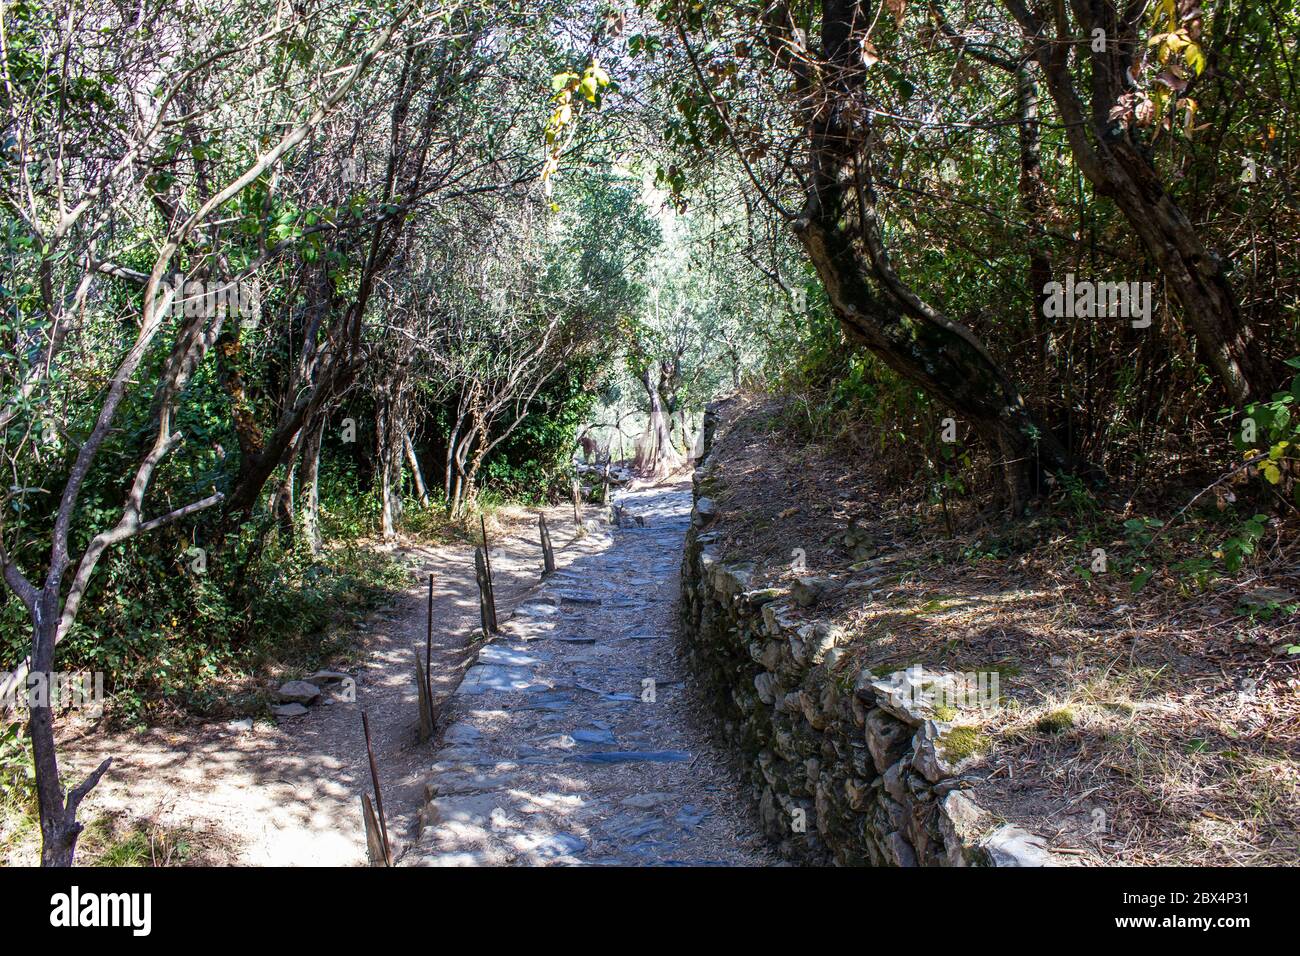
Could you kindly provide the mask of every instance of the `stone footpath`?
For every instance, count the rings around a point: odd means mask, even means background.
[[[699,703],[690,699],[675,634],[678,571],[691,508],[690,489],[678,484],[619,495],[614,510],[618,525],[588,521],[588,533],[556,553],[561,567],[518,605],[492,641],[482,648],[444,715],[445,732],[427,784],[420,839],[402,858],[403,865],[770,865],[774,862],[722,753],[711,745],[693,715]]]

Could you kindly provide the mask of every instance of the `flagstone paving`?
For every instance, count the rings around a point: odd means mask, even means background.
[[[588,533],[571,546],[570,560],[521,601],[471,666],[444,713],[444,729],[427,784],[420,838],[401,860],[406,865],[773,865],[776,861],[766,847],[723,754],[707,739],[697,715],[702,703],[691,698],[676,642],[676,602],[681,549],[691,510],[689,487],[679,484],[625,493],[615,500],[617,525],[590,521]]]

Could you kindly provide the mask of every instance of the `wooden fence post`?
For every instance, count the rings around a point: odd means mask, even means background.
[[[554,557],[553,548],[544,514],[538,513],[541,544],[543,553],[543,578],[550,574],[555,572],[556,568]]]
[[[487,576],[487,567],[485,558],[481,548],[475,547],[475,575],[479,590],[480,602],[481,621],[485,638],[497,631],[495,610],[492,604],[492,598]]]
[[[487,589],[491,623],[493,632],[499,631],[496,609],[493,575],[490,558],[490,550],[483,515],[480,511],[481,532],[482,536]]]
[[[428,586],[427,623],[426,640],[425,673],[430,710],[430,718],[431,726],[434,722],[433,705],[431,663],[431,655],[433,620],[433,586],[434,576],[430,572]]]
[[[415,671],[418,693],[419,715],[419,739],[421,743],[425,742],[433,736],[433,722],[432,703],[427,672],[417,648],[415,652]]]
[[[372,745],[367,712],[363,710],[361,714],[371,777],[375,796],[375,805],[378,811],[378,827],[383,861],[385,865],[391,867],[393,863],[391,845],[387,832],[377,766]],[[374,813],[372,809],[367,819],[367,826],[372,826]],[[363,812],[369,800],[367,795],[363,795]]]
[[[372,866],[386,865],[384,846],[382,835],[369,794],[363,792],[361,799],[366,838],[368,863]]]

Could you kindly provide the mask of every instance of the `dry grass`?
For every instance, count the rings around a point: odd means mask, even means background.
[[[163,825],[147,817],[129,817],[123,814],[106,812],[94,817],[86,826],[77,844],[76,866],[117,867],[161,867],[230,865],[237,860],[233,848],[224,844],[217,829],[202,831],[190,828]],[[33,815],[8,819],[9,828],[0,827],[0,866],[37,866],[40,858],[39,829]]]
[[[772,400],[735,399],[713,451],[716,481],[704,491],[720,504],[723,553],[759,565],[756,585],[793,584],[792,552],[802,550],[808,574],[831,577],[845,585],[804,613],[830,622],[847,634],[847,666],[883,673],[913,664],[950,671],[997,671],[1003,706],[980,713],[980,731],[994,741],[977,772],[980,800],[996,814],[1099,861],[1116,864],[1292,864],[1300,862],[1300,724],[1298,658],[1285,650],[1300,641],[1296,618],[1284,607],[1253,614],[1242,600],[1266,587],[1298,592],[1295,524],[1273,524],[1254,557],[1234,578],[1213,568],[1198,579],[1165,569],[1206,553],[1206,536],[1190,523],[1160,540],[1165,559],[1147,585],[1135,594],[1121,560],[1137,549],[1114,531],[1129,514],[1093,513],[1085,522],[1059,501],[1032,519],[1012,524],[982,522],[976,514],[956,508],[956,533],[949,538],[940,509],[874,493],[868,463],[844,460],[828,448],[795,445],[783,436],[780,405]],[[1102,546],[1120,566],[1102,574],[1084,576],[1093,546]]]

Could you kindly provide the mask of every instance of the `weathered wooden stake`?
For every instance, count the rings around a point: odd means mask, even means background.
[[[487,590],[492,628],[495,633],[499,630],[496,612],[495,597],[493,575],[490,560],[490,549],[483,514],[480,512],[480,520],[486,575]]]
[[[373,788],[375,793],[375,804],[377,808],[380,832],[382,839],[383,858],[386,866],[392,867],[392,857],[391,846],[387,831],[377,767],[372,744],[367,712],[363,710],[361,714]]]
[[[541,543],[543,554],[543,577],[555,572],[556,568],[552,543],[544,514],[538,514]]]
[[[363,818],[365,827],[368,860],[371,866],[385,865],[384,846],[380,828],[376,818],[374,808],[368,793],[363,793],[361,797]]]
[[[415,671],[418,694],[419,716],[419,739],[421,743],[425,742],[433,736],[433,722],[432,703],[426,667],[416,649],[415,654]]]
[[[574,520],[576,528],[575,538],[581,538],[585,537],[586,531],[582,518],[582,496],[580,483],[575,475],[572,485],[572,489]]]
[[[430,710],[430,723],[434,723],[432,686],[431,657],[433,622],[433,588],[434,576],[430,572],[428,586],[428,604],[425,665],[425,672]]]
[[[487,579],[486,562],[481,548],[475,547],[475,574],[479,592],[480,602],[481,621],[485,638],[489,636],[496,631],[495,622],[495,613],[491,606],[491,595],[486,581]]]

